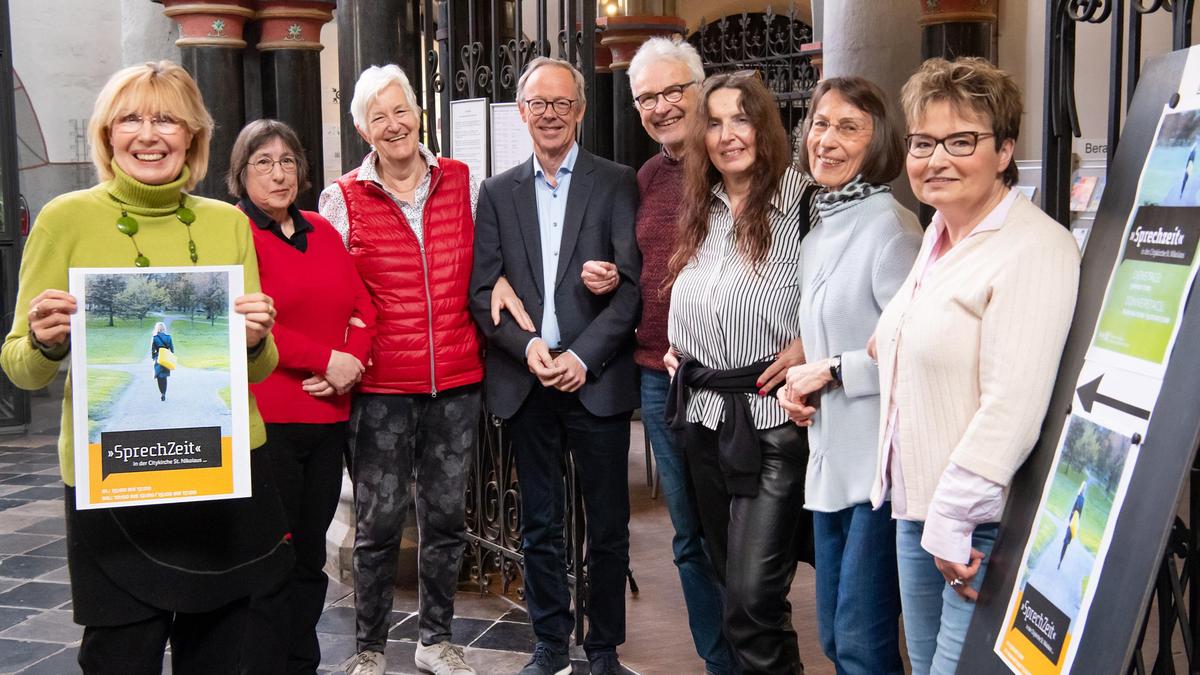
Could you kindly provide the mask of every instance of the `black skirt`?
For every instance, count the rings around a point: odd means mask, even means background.
[[[84,510],[75,509],[75,488],[66,485],[66,514],[69,569],[75,622],[87,626],[116,626],[143,620],[163,611],[198,613],[210,611],[280,583],[292,566],[294,559],[283,511],[265,452],[251,451],[252,496],[247,498],[163,505]]]

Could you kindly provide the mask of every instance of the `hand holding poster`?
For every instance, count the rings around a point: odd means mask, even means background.
[[[245,497],[250,495],[245,325],[243,317],[232,311],[233,299],[243,294],[241,266],[180,268],[70,269],[70,291],[78,300],[79,310],[72,318],[72,380],[74,401],[76,499],[79,509]]]

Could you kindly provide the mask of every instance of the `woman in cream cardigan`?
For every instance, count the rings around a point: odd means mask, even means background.
[[[871,501],[877,508],[890,498],[893,517],[897,519],[897,560],[906,639],[913,675],[954,673],[998,528],[1008,485],[1037,440],[1072,316],[1078,284],[1079,251],[1071,235],[1013,188],[1018,176],[1012,157],[1022,111],[1021,94],[1012,77],[982,59],[928,60],[901,90],[909,130],[907,171],[916,198],[937,209],[909,275],[881,316],[872,343],[877,346],[881,398],[880,441]]]
[[[954,672],[995,538],[1008,484],[1036,443],[1071,320],[1078,288],[1079,252],[1073,237],[1016,190],[1017,171],[1012,157],[1022,112],[1021,93],[1011,76],[982,59],[930,60],[903,87],[902,100],[909,125],[907,171],[916,197],[937,209],[910,275],[882,315],[876,331],[882,398],[881,443],[872,500],[879,504],[890,492],[897,529],[897,557],[908,650],[914,674]]]

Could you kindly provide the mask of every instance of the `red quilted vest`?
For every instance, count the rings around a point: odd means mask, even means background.
[[[374,299],[377,312],[377,330],[371,358],[359,388],[368,393],[427,394],[479,382],[483,375],[480,340],[468,308],[469,281],[473,262],[473,227],[468,169],[463,163],[443,157],[432,170],[430,190],[423,213],[424,251],[398,205],[380,186],[370,181],[357,181],[358,168],[337,180],[345,199],[349,224],[348,249],[363,280]]]

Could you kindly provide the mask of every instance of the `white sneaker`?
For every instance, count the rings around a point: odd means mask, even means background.
[[[464,661],[464,649],[447,641],[430,646],[418,643],[415,654],[415,663],[422,672],[432,673],[436,675],[473,675],[477,672]]]
[[[369,650],[363,650],[340,665],[347,675],[384,675],[386,667],[386,656],[381,652]]]

